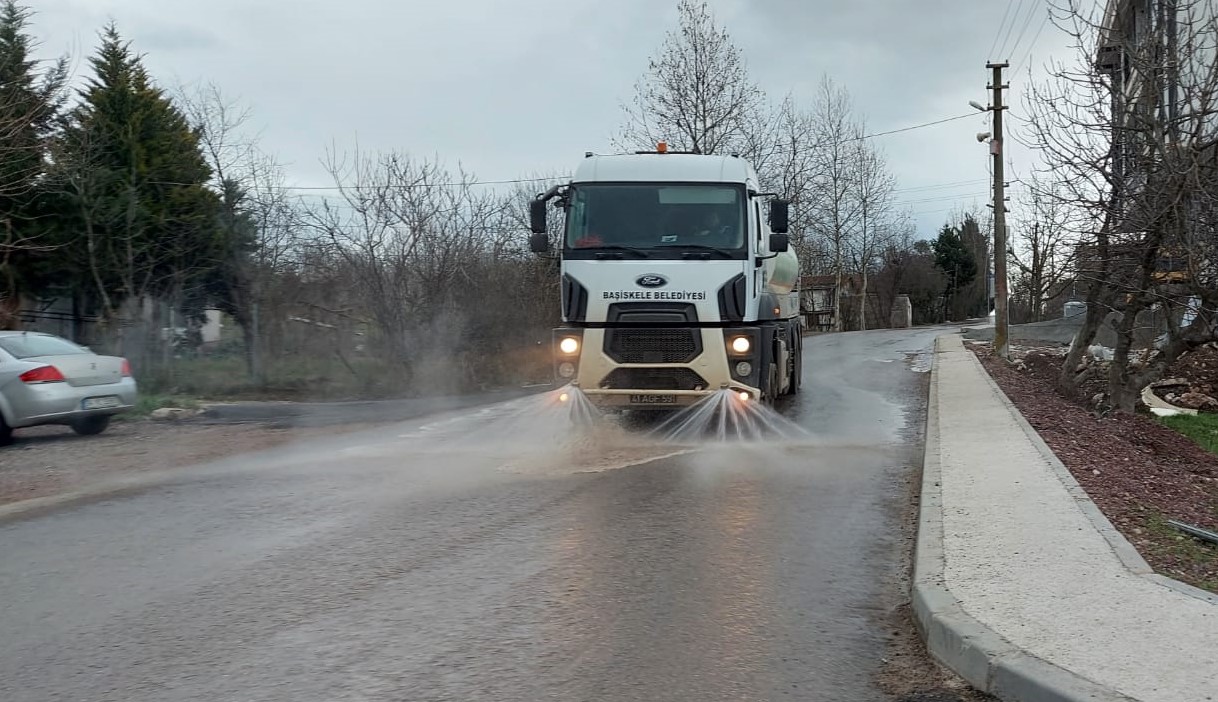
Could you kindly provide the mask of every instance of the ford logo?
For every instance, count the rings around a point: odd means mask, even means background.
[[[655,288],[664,286],[668,282],[666,278],[657,274],[648,274],[637,277],[636,284],[641,287],[650,288]]]

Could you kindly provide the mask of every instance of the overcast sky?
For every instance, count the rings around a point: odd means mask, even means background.
[[[85,59],[96,48],[98,29],[113,18],[162,86],[208,80],[253,107],[263,146],[286,164],[291,183],[306,186],[331,185],[319,160],[329,146],[403,150],[419,156],[437,155],[453,165],[459,162],[485,180],[503,180],[529,174],[569,172],[586,150],[606,152],[622,121],[621,106],[676,19],[676,0],[365,0],[32,0],[35,32],[45,55],[71,54],[79,80],[89,71]],[[968,100],[987,101],[985,60],[995,42],[1019,69],[1011,81],[1017,111],[1020,83],[1051,54],[1066,56],[1065,41],[1051,24],[1042,25],[1046,0],[711,0],[713,12],[746,55],[753,78],[776,101],[788,93],[809,103],[824,73],[849,89],[871,132],[885,131],[968,113]],[[915,214],[921,236],[930,236],[954,207],[986,202],[987,150],[973,135],[988,128],[986,115],[875,139],[888,156],[904,201]],[[1032,155],[1011,146],[1017,172]],[[1012,31],[998,33],[1005,15],[1019,12]]]

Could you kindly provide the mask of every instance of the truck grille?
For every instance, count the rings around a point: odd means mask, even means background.
[[[700,353],[701,339],[699,329],[654,329],[639,328],[635,329],[606,329],[605,342],[605,352],[618,363],[689,363]]]
[[[707,382],[696,372],[688,368],[617,368],[604,378],[601,383],[601,388],[612,389],[673,390],[690,390],[707,389]]]

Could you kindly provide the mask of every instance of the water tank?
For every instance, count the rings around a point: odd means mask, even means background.
[[[1087,305],[1085,302],[1079,301],[1069,301],[1064,304],[1063,313],[1063,318],[1068,318],[1078,316],[1086,313]]]
[[[791,293],[795,286],[799,275],[799,264],[798,259],[793,249],[789,249],[765,261],[765,277],[766,291],[774,294],[783,295]]]

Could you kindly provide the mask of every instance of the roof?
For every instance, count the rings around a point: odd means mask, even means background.
[[[754,170],[746,160],[734,156],[685,154],[641,154],[598,156],[590,156],[581,161],[572,179],[574,183],[587,182],[705,182],[746,184],[754,188],[758,187],[758,180]]]
[[[0,330],[0,337],[5,337],[27,335],[55,336],[52,334],[30,330]]]

